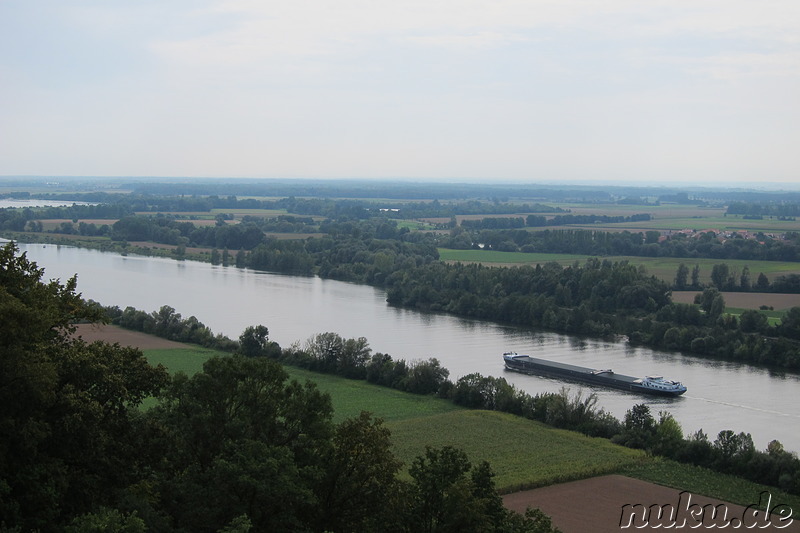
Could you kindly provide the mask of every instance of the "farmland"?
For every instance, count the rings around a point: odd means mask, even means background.
[[[620,256],[608,256],[601,259],[612,261],[626,261],[631,264],[644,267],[648,273],[670,283],[674,281],[676,272],[680,263],[692,268],[698,264],[700,268],[700,282],[710,283],[713,266],[719,263],[727,263],[732,271],[741,271],[746,265],[754,277],[763,272],[771,282],[778,275],[800,274],[800,263],[792,262],[707,259],[703,258],[684,258]],[[544,264],[552,261],[567,267],[575,262],[583,263],[589,258],[594,256],[575,254],[562,254],[507,252],[488,250],[456,250],[439,248],[440,260],[451,262],[478,263],[487,265],[510,266]]]

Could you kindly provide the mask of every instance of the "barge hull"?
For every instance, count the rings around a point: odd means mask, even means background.
[[[525,355],[512,355],[504,354],[505,367],[509,370],[531,375],[536,375],[585,383],[626,391],[673,397],[685,393],[685,388],[677,390],[663,389],[643,386],[641,378],[614,373],[610,370],[598,370],[536,358]]]

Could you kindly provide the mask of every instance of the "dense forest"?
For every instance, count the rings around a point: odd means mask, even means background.
[[[334,425],[330,398],[313,384],[290,381],[280,364],[256,353],[271,347],[262,328],[246,330],[236,347],[245,353],[209,359],[199,374],[170,376],[163,367],[151,367],[139,350],[100,342],[88,344],[72,336],[75,321],[102,320],[102,309],[79,298],[74,277],[64,284],[42,281],[43,271],[9,244],[0,249],[0,447],[0,531],[244,532],[249,531],[457,531],[552,532],[549,519],[536,510],[520,516],[503,508],[489,463],[472,464],[463,452],[451,447],[428,449],[408,466],[409,480],[397,478],[401,463],[393,456],[389,431],[367,412]],[[145,398],[157,398],[157,405],[142,410]]]

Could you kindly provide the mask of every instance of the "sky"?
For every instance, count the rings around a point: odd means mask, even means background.
[[[545,183],[720,184],[735,186],[800,183],[800,3],[796,0],[485,0],[96,0],[0,0],[0,175],[219,177],[394,178]]]

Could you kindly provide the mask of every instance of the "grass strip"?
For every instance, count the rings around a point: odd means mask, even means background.
[[[617,473],[677,489],[745,506],[758,502],[760,493],[767,490],[772,496],[773,507],[779,503],[787,504],[795,511],[800,510],[800,496],[787,493],[770,486],[754,483],[738,477],[719,473],[698,466],[680,463],[670,460],[656,457],[649,461],[627,465]]]

